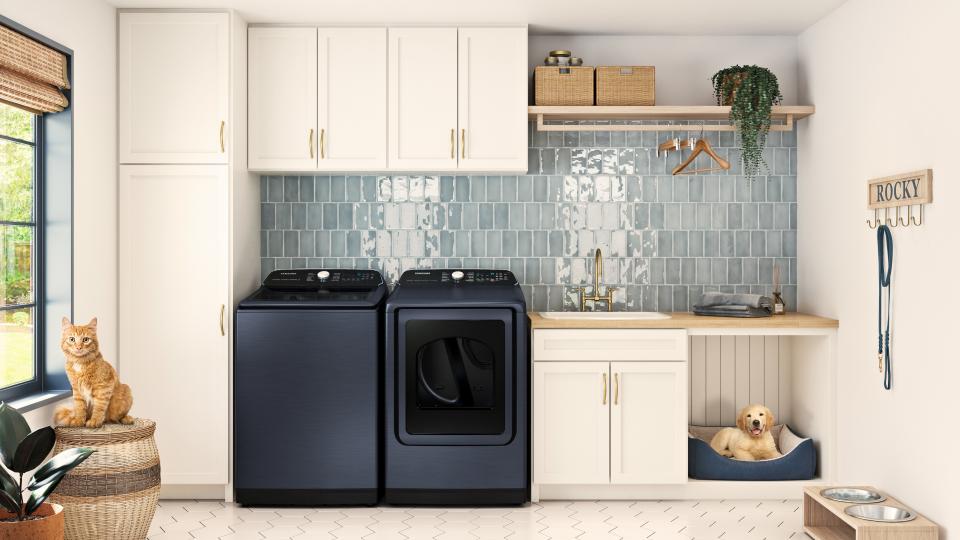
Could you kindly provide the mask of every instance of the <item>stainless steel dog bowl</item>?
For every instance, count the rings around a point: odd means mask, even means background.
[[[861,519],[878,522],[894,523],[914,520],[918,516],[910,510],[891,506],[872,504],[861,504],[847,507],[844,511],[849,515]]]
[[[837,487],[835,488],[826,488],[819,493],[824,497],[831,500],[848,503],[861,503],[865,504],[881,502],[887,499],[885,496],[875,491],[858,488]]]

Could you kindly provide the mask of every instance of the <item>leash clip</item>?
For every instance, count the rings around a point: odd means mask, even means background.
[[[878,370],[881,374],[883,371],[883,356],[882,352],[877,354],[878,360]]]

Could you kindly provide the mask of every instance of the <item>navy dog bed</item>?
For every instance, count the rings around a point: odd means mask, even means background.
[[[690,478],[710,480],[761,481],[796,480],[808,480],[814,478],[816,473],[816,449],[812,439],[799,437],[785,425],[777,425],[770,429],[778,449],[783,454],[780,458],[754,461],[742,461],[722,456],[710,448],[709,441],[722,427],[689,426],[688,441],[688,474]]]

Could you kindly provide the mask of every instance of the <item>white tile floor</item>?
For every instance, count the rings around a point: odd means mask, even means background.
[[[806,539],[801,526],[801,504],[798,500],[711,501],[553,501],[519,507],[447,508],[406,507],[292,508],[243,508],[232,504],[212,501],[167,501],[160,501],[149,535],[150,540],[210,539],[383,540],[569,540],[695,539],[752,540]]]

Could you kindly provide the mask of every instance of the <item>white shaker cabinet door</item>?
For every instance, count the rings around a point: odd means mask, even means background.
[[[387,162],[387,30],[383,28],[320,28],[318,32],[318,77],[319,153],[318,169],[323,170],[385,170]]]
[[[228,480],[228,328],[232,309],[228,297],[228,178],[226,165],[122,165],[119,169],[119,292],[119,353],[117,359],[121,380],[132,388],[134,399],[132,414],[156,421],[156,440],[163,463],[161,477],[163,484],[226,484]]]
[[[609,409],[610,397],[609,364],[598,362],[534,362],[533,411],[533,456],[535,484],[605,484],[609,482]]]
[[[459,169],[475,171],[526,171],[528,156],[528,134],[527,106],[528,96],[527,35],[526,28],[460,28],[458,54],[459,101],[458,110],[460,146]]]
[[[389,28],[388,92],[389,96],[388,167],[393,170],[454,170],[457,166],[457,28]]]
[[[249,168],[257,170],[304,171],[316,169],[319,139],[317,108],[317,73],[318,45],[316,28],[277,27],[251,27],[248,32],[248,154]]]
[[[634,361],[610,363],[612,382],[610,475],[612,484],[658,484],[681,483],[687,481],[687,410],[688,388],[685,362]]]
[[[118,17],[118,115],[119,163],[226,163],[229,129],[226,123],[228,116],[229,81],[229,13],[185,13],[123,12]]]

